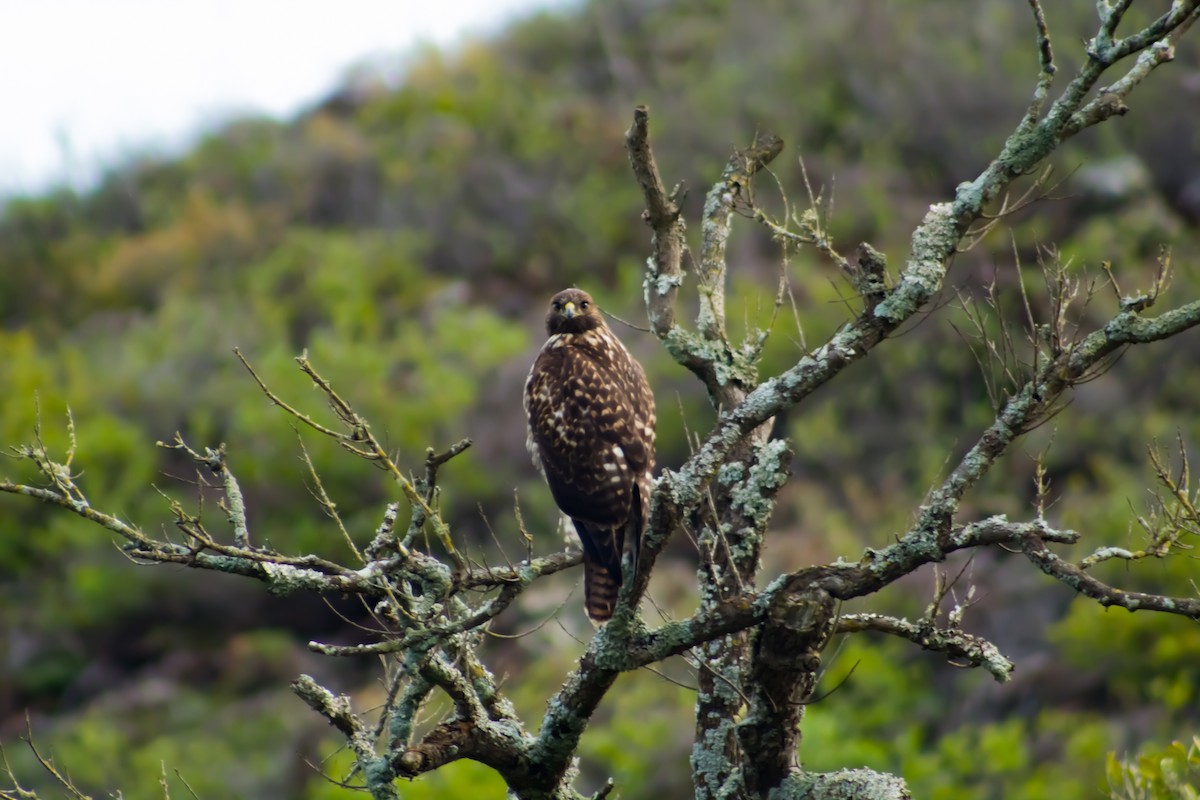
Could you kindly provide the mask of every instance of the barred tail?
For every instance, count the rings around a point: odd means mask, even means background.
[[[615,571],[591,558],[585,552],[584,563],[584,600],[585,612],[592,622],[598,625],[607,622],[613,614],[621,584],[621,577],[619,565]]]

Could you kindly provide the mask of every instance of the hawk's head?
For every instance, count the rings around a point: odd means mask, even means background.
[[[546,318],[546,324],[549,335],[565,333],[580,333],[604,327],[605,323],[590,295],[580,289],[572,288],[560,292],[552,298]]]

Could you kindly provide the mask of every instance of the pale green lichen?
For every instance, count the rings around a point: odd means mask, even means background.
[[[708,721],[712,725],[699,731],[695,739],[689,760],[695,785],[708,787],[710,796],[733,797],[737,794],[728,794],[730,780],[736,780],[740,773],[738,767],[730,761],[727,755],[727,744],[735,734],[735,723],[733,719],[725,718],[714,718],[710,716]],[[705,699],[702,695],[697,701],[697,711],[703,707]],[[723,683],[717,680],[715,684]]]
[[[676,326],[671,329],[663,340],[664,347],[672,357],[679,363],[686,363],[694,357],[703,360],[714,362],[719,358],[720,353],[718,348],[680,327]]]
[[[897,325],[911,316],[940,289],[946,270],[946,260],[954,250],[961,235],[955,219],[954,206],[948,202],[931,205],[922,223],[913,232],[910,259],[895,290],[874,309],[875,316]]]
[[[787,480],[789,473],[786,458],[791,452],[786,439],[774,439],[756,448],[756,458],[745,480],[732,491],[732,508],[755,522],[755,528],[763,529],[774,505],[773,495]]]
[[[717,478],[718,482],[724,485],[730,485],[742,479],[745,473],[744,464],[741,462],[731,462],[721,466],[718,472]]]
[[[831,773],[794,773],[786,777],[781,784],[767,793],[767,800],[862,800],[866,798],[873,800],[911,800],[912,796],[903,779],[891,774],[878,772],[864,768],[843,770]]]
[[[261,568],[268,578],[268,589],[272,594],[286,595],[299,590],[314,590],[319,591],[328,585],[328,576],[318,571],[269,562],[261,562]]]
[[[375,758],[364,761],[360,761],[358,765],[368,789],[375,800],[399,800],[400,796],[397,791],[394,784],[395,774],[388,759],[384,758]]]
[[[734,383],[746,387],[751,387],[756,384],[758,375],[758,365],[755,358],[742,351],[732,351],[713,361],[714,374],[719,384],[725,386]]]
[[[827,379],[845,363],[861,357],[867,350],[863,345],[863,332],[853,325],[847,325],[833,335],[827,343],[799,361],[792,367],[777,377],[778,387],[775,378],[764,383],[759,388],[771,386],[771,392],[780,392],[779,385],[786,395],[793,398],[807,394]]]
[[[684,273],[666,274],[657,271],[657,265],[653,257],[647,259],[647,269],[644,284],[646,299],[648,307],[653,307],[651,300],[651,293],[660,297],[665,297],[674,289],[682,285],[684,278]]]

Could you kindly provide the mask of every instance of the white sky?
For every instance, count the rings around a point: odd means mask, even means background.
[[[0,0],[0,195],[41,190],[62,179],[85,185],[100,165],[119,162],[121,155],[155,147],[179,147],[199,132],[241,111],[260,111],[285,118],[336,86],[348,67],[372,55],[402,54],[420,41],[451,45],[470,33],[488,33],[519,13],[562,4],[560,0],[393,0],[100,0]]]

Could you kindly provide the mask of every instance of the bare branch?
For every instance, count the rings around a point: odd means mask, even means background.
[[[228,468],[224,442],[215,450],[206,447],[205,452],[201,454],[187,446],[180,433],[176,432],[173,444],[169,445],[159,441],[156,446],[183,452],[199,465],[205,467],[222,480],[226,501],[222,508],[226,513],[227,518],[234,531],[234,547],[249,548],[249,535],[244,500],[238,483],[232,472]]]
[[[1105,607],[1118,606],[1130,611],[1149,610],[1181,615],[1200,622],[1200,598],[1176,598],[1139,592],[1116,589],[1090,575],[1081,566],[1068,562],[1048,550],[1043,543],[1031,537],[1025,537],[1021,543],[1021,549],[1029,559],[1048,575],[1062,582],[1081,594],[1095,600]]]
[[[308,675],[301,675],[291,686],[292,690],[315,711],[324,717],[344,735],[355,755],[358,770],[368,782],[368,787],[376,800],[399,800],[393,781],[394,775],[386,759],[377,756],[369,731],[352,711],[349,698],[345,696],[335,696]]]
[[[782,151],[783,141],[777,136],[768,136],[745,150],[736,152],[727,163],[720,180],[710,190],[706,196],[702,229],[702,245],[698,271],[700,303],[697,325],[702,336],[710,342],[724,342],[728,348],[728,339],[725,324],[724,299],[727,265],[725,255],[731,220],[736,203],[750,199],[750,183],[754,175],[772,161]]]
[[[634,112],[633,124],[626,133],[626,146],[632,168],[645,197],[647,208],[644,219],[653,231],[652,241],[654,253],[648,262],[645,293],[648,315],[655,334],[664,342],[675,328],[674,311],[677,294],[683,280],[682,258],[686,249],[685,226],[677,204],[679,186],[668,196],[650,146],[648,128],[649,112],[647,106],[638,106]]]
[[[999,682],[1008,682],[1014,668],[1013,661],[1002,655],[992,642],[956,629],[934,627],[925,620],[915,623],[905,619],[870,613],[842,615],[837,622],[837,633],[879,632],[909,640],[925,649],[946,654],[949,658],[959,660],[970,666],[983,667]]]

